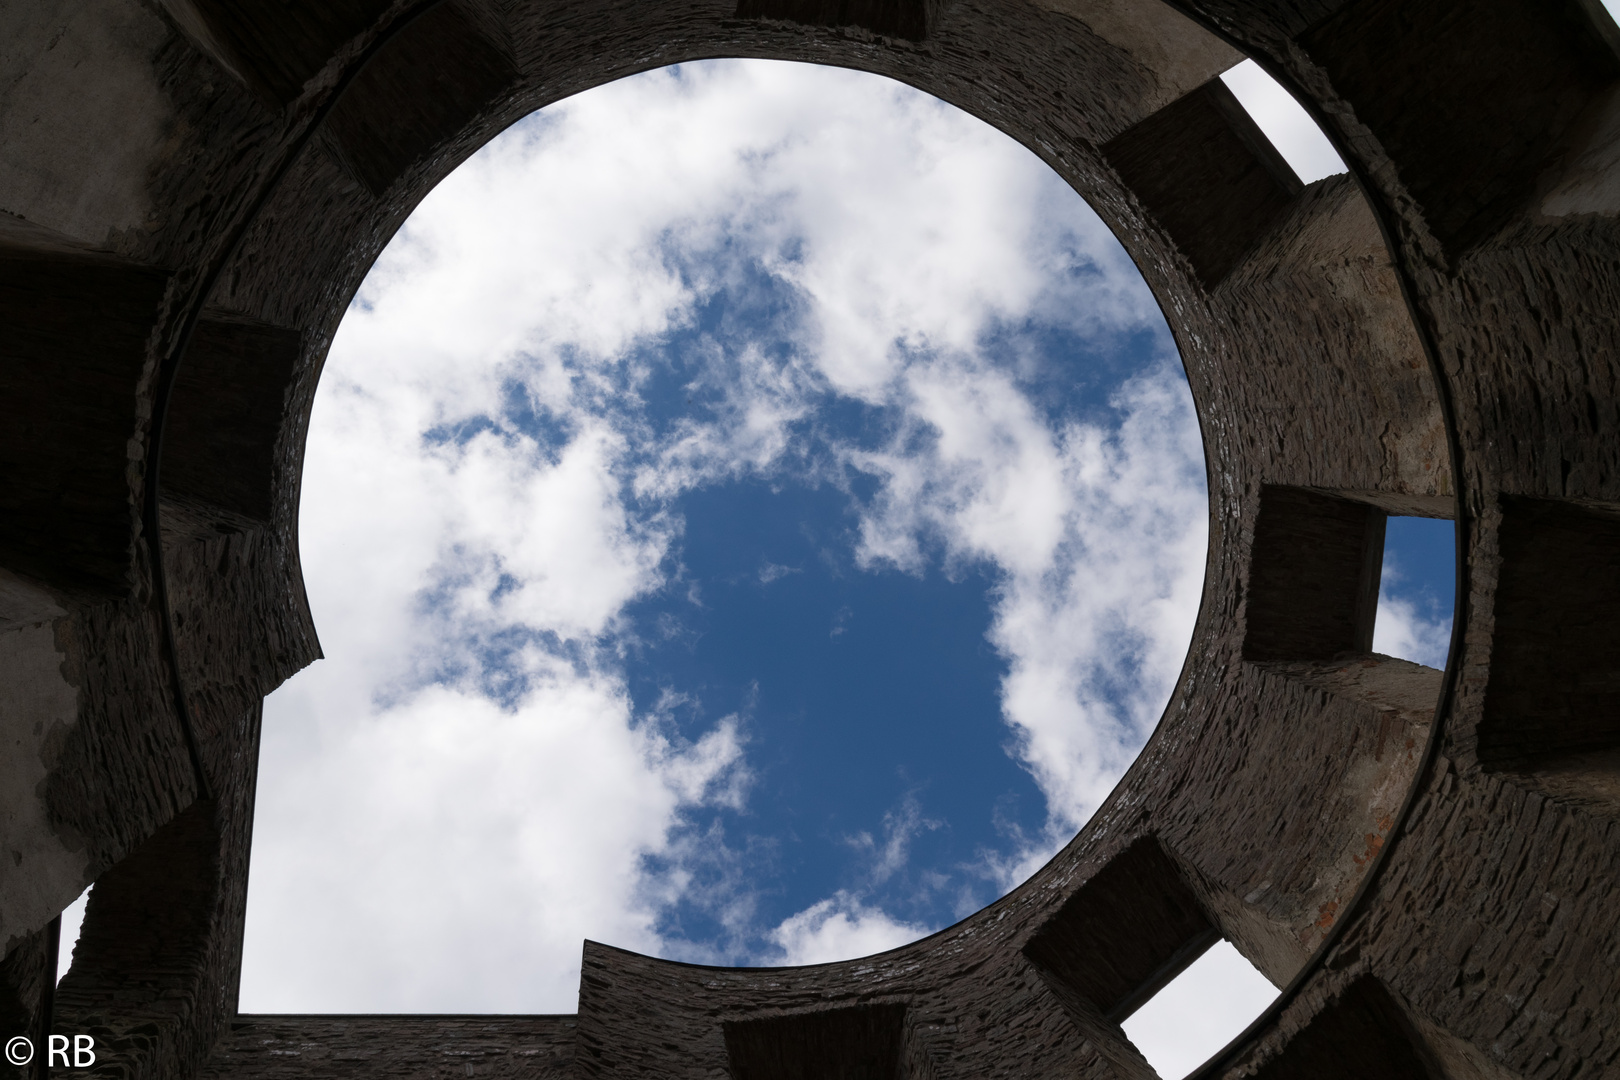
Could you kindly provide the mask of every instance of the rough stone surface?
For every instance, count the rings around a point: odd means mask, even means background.
[[[209,1077],[252,1077],[267,1080],[335,1080],[345,1078],[461,1080],[465,1077],[534,1080],[563,1080],[574,1075],[577,1020],[574,1016],[397,1016],[295,1015],[265,1016],[242,1015],[234,1019],[203,1074]]]
[[[14,1026],[41,1022],[48,922],[92,879],[98,886],[55,1015],[107,1039],[98,1071],[117,1076],[733,1076],[1152,1077],[1110,1014],[1215,929],[1287,992],[1253,1033],[1201,1075],[1571,1078],[1620,1072],[1620,738],[1614,718],[1615,520],[1620,480],[1620,32],[1582,0],[850,0],[687,0],[653,5],[617,0],[43,0],[0,10],[0,397],[12,409],[0,448],[0,943],[0,1019]],[[930,91],[1018,137],[1089,200],[1141,267],[1176,335],[1202,422],[1212,504],[1206,589],[1186,666],[1158,730],[1106,805],[1051,863],[998,903],[923,941],[866,960],[784,970],[692,968],[587,943],[578,1017],[237,1017],[235,1003],[261,697],[320,653],[299,578],[295,524],[304,432],[327,345],[371,261],[435,181],[527,111],[635,71],[712,55],[794,59],[870,70]],[[1368,577],[1383,513],[1456,517],[1462,558],[1456,643],[1445,674],[1366,652]],[[1244,52],[1284,79],[1338,146],[1352,173],[1294,189],[1250,128],[1199,89]],[[1196,209],[1212,189],[1246,199],[1227,219]],[[1105,929],[1064,932],[1075,912]]]

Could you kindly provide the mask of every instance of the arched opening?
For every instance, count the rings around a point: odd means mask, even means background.
[[[336,334],[312,414],[300,504],[301,564],[326,655],[267,701],[242,991],[247,1012],[572,1012],[582,938],[681,960],[748,966],[851,960],[923,937],[991,903],[1052,857],[1100,805],[1156,725],[1182,666],[1202,590],[1208,511],[1199,427],[1170,331],[1132,260],[1086,203],[1037,157],[977,119],[889,79],[834,68],[739,60],[657,70],[566,100],[512,126],[434,188],[379,258]]]

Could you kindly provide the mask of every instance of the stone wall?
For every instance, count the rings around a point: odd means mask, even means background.
[[[1286,990],[1271,1013],[1197,1075],[1591,1078],[1620,1070],[1620,836],[1620,436],[1620,36],[1594,0],[1014,0],[40,0],[0,9],[0,516],[0,1016],[8,1031],[39,1030],[45,1009],[106,1041],[96,1071],[130,1077],[345,1076],[1151,1077],[1117,1020],[1219,935]],[[1138,262],[1174,330],[1200,413],[1211,487],[1209,572],[1191,651],[1162,723],[1108,803],[1054,860],[1003,900],[928,939],[867,960],[783,970],[693,968],[587,943],[578,1018],[237,1017],[235,1007],[261,697],[320,653],[299,575],[295,526],[304,431],[328,343],[371,261],[431,186],[497,132],[532,109],[638,70],[712,56],[770,57],[849,66],[900,79],[958,105],[1023,141],[1091,202]],[[1445,673],[1369,653],[1368,616],[1386,513],[1455,517],[1459,536],[1458,632]],[[1351,173],[1302,186],[1214,77],[1246,53],[1291,87],[1339,148]],[[91,882],[98,882],[71,973],[49,1003],[48,925]]]

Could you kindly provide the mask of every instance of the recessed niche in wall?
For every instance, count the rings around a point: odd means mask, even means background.
[[[1479,759],[1486,768],[1520,774],[1557,797],[1613,809],[1620,806],[1620,618],[1620,507],[1518,497],[1503,497],[1498,542],[1500,566],[1493,613],[1490,669],[1477,741]]]
[[[1250,563],[1243,656],[1249,661],[1315,660],[1371,650],[1383,553],[1386,514],[1381,509],[1359,501],[1312,489],[1266,486],[1261,493]]]
[[[1357,3],[1343,5],[1298,37],[1298,45],[1356,107],[1357,119],[1403,167],[1401,181],[1434,236],[1455,256],[1492,236],[1519,210],[1567,150],[1563,139],[1582,122],[1582,112],[1607,93],[1620,73],[1611,24],[1591,5],[1495,2],[1468,18],[1450,4]],[[1469,108],[1486,99],[1500,104],[1489,111]],[[1539,93],[1518,92],[1533,80]],[[1425,100],[1426,108],[1411,109],[1412,100]]]
[[[1134,841],[1089,878],[1031,938],[1023,950],[1061,1000],[1075,1010],[1083,1024],[1095,1018],[1118,1025],[1220,940],[1221,935],[1175,861],[1155,837],[1147,836]]]
[[[918,1050],[907,1045],[906,1007],[899,1003],[872,1003],[722,1023],[728,1063],[733,1080],[819,1080],[828,1076],[864,1080],[923,1080],[925,1072],[915,1067]]]
[[[1427,1046],[1402,1007],[1382,984],[1371,978],[1361,978],[1341,990],[1254,1075],[1265,1080],[1361,1080],[1370,1076],[1391,1080],[1436,1080],[1441,1075]],[[1457,1075],[1486,1076],[1491,1073],[1468,1071]]]
[[[1219,285],[1250,248],[1279,221],[1302,189],[1301,181],[1220,78],[1215,78],[1108,141],[1102,148],[1104,157],[1173,240],[1207,289]],[[1176,159],[1179,168],[1165,171],[1161,163]]]

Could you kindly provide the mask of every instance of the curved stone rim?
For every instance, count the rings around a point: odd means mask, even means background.
[[[16,332],[0,354],[0,385],[33,424],[0,437],[0,662],[28,773],[1,786],[9,845],[31,869],[0,882],[0,925],[8,941],[0,1008],[20,1026],[41,1023],[42,925],[87,881],[99,884],[55,1014],[105,1039],[108,1067],[170,1075],[264,1072],[286,1038],[347,1053],[371,1019],[232,1018],[260,698],[318,652],[296,569],[296,494],[303,421],[330,331],[380,246],[435,179],[521,113],[618,75],[717,54],[825,61],[896,77],[965,109],[1028,145],[1088,199],[1137,261],[1172,325],[1198,406],[1211,485],[1211,547],[1198,628],[1171,707],[1121,786],[1059,858],[1004,900],[938,935],[877,957],[806,969],[692,969],[587,945],[579,1017],[501,1022],[553,1072],[759,1075],[784,1060],[891,1075],[1151,1075],[1116,1020],[1200,942],[1219,932],[1289,992],[1274,1013],[1200,1073],[1575,1076],[1620,1054],[1620,983],[1606,966],[1617,888],[1590,868],[1614,865],[1620,730],[1606,703],[1620,649],[1620,473],[1613,309],[1620,300],[1620,201],[1613,194],[1620,33],[1593,4],[1442,0],[1181,0],[1186,22],[1150,0],[848,0],[834,13],[808,0],[644,6],[447,1],[424,9],[347,0],[302,23],[271,3],[87,1],[13,16],[33,126],[0,97],[0,304]],[[1446,674],[1369,654],[1368,573],[1384,513],[1447,514],[1459,530],[1458,618]],[[1335,141],[1355,176],[1300,187],[1208,79],[1235,44],[1292,88]],[[407,1052],[477,1044],[474,1018],[406,1018],[384,1026]],[[156,389],[172,381],[160,496],[147,474]],[[123,126],[97,129],[80,101],[102,102]],[[185,366],[162,368],[193,332]]]

